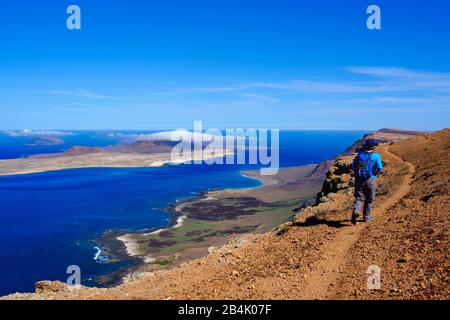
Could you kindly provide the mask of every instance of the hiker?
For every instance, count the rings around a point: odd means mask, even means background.
[[[353,208],[353,212],[351,220],[352,224],[356,224],[357,219],[360,215],[361,207],[363,207],[364,222],[370,222],[374,219],[371,213],[373,202],[375,198],[376,189],[377,187],[376,176],[382,172],[382,161],[380,155],[373,150],[379,145],[376,140],[369,139],[365,142],[355,158],[352,165],[353,170],[355,174],[355,200]]]

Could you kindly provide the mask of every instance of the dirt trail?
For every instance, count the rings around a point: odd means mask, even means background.
[[[326,299],[332,297],[333,293],[333,287],[340,274],[344,272],[342,268],[349,255],[348,252],[355,244],[361,236],[367,225],[359,222],[356,226],[340,228],[333,241],[328,241],[324,246],[322,258],[308,277],[309,280],[304,288],[302,288],[302,299]],[[390,151],[388,146],[384,146],[378,150],[384,160],[389,161],[396,161],[404,163],[407,167],[408,171],[399,182],[397,190],[394,192],[381,203],[377,204],[374,209],[374,216],[376,217],[382,214],[408,194],[411,188],[415,166],[411,163],[404,160]]]

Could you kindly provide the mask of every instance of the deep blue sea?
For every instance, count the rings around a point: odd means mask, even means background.
[[[191,197],[200,192],[220,188],[242,188],[258,186],[260,182],[240,176],[240,170],[256,167],[231,165],[182,165],[156,168],[108,169],[79,169],[0,178],[0,295],[34,290],[34,283],[39,280],[67,280],[66,268],[70,265],[77,265],[81,267],[83,284],[95,285],[91,278],[109,273],[128,265],[129,261],[114,263],[105,262],[97,247],[99,237],[108,230],[136,230],[166,227],[174,217],[164,209],[173,202]],[[284,167],[315,163],[332,158],[362,136],[364,132],[351,131],[347,132],[316,131],[312,132],[298,131],[282,131],[280,135],[280,165]],[[38,153],[60,152],[75,145],[104,146],[117,143],[120,139],[105,132],[91,132],[83,131],[64,138],[66,144],[55,146],[27,146],[29,137],[12,137],[0,132],[0,159],[16,158]]]

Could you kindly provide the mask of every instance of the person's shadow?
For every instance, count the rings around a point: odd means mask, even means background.
[[[329,227],[337,228],[348,227],[350,226],[349,222],[351,221],[347,219],[341,220],[334,220],[320,219],[315,216],[312,216],[307,218],[304,222],[296,222],[295,221],[294,226],[305,227],[310,227],[323,224],[323,225],[327,225]]]

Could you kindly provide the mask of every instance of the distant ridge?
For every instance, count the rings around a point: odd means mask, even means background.
[[[357,140],[345,150],[337,155],[334,159],[330,160],[326,160],[317,165],[317,166],[313,172],[311,172],[310,177],[318,176],[322,176],[326,174],[329,169],[333,166],[335,160],[339,158],[344,156],[348,156],[358,151],[366,140],[372,139],[376,140],[380,143],[391,142],[402,140],[418,136],[425,134],[427,132],[420,131],[406,130],[394,128],[384,128],[375,132],[364,135],[363,138]]]
[[[109,147],[106,149],[116,152],[137,153],[141,154],[162,153],[170,153],[175,145],[180,142],[167,141],[163,141],[153,140],[152,141],[142,140],[143,141],[138,141],[131,143],[124,143],[117,145]]]
[[[375,132],[366,134],[363,138],[359,139],[338,156],[346,156],[356,152],[363,144],[367,140],[371,139],[375,140],[380,143],[391,142],[407,139],[425,134],[427,133],[423,131],[406,130],[393,128],[384,128]]]

